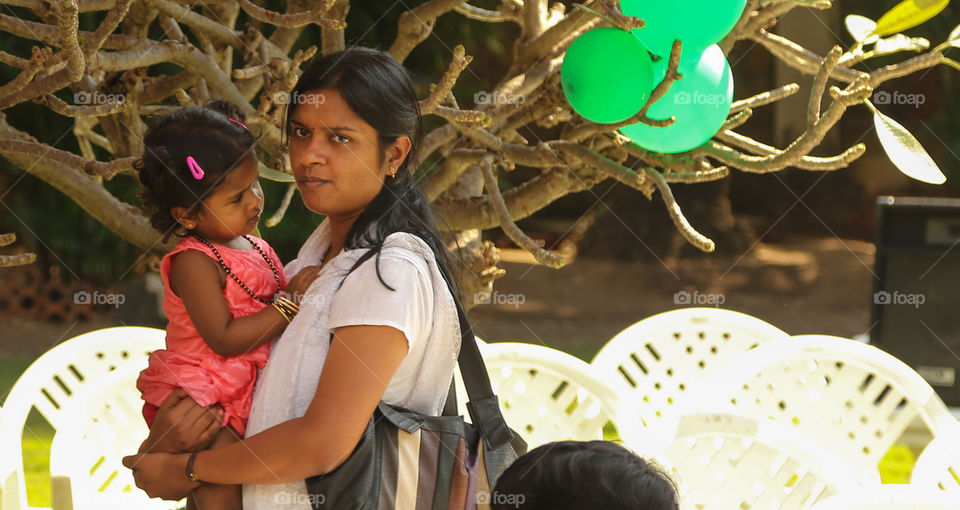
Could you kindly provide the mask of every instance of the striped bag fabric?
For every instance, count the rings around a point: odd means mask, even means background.
[[[472,424],[457,414],[456,396],[452,382],[442,416],[431,416],[380,402],[351,456],[334,471],[306,479],[306,484],[313,509],[360,510],[475,510],[488,510],[490,498],[498,476],[527,448],[525,442],[506,425],[473,334],[461,305],[457,302],[462,339],[458,362],[469,399],[467,406]]]

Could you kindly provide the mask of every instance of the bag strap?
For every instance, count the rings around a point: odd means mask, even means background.
[[[455,383],[452,377],[445,403],[442,412],[441,416],[455,416],[459,415],[456,393]]]
[[[456,306],[461,329],[461,347],[458,359],[458,363],[468,398],[467,407],[472,422],[478,429],[485,442],[495,450],[514,440],[514,435],[507,425],[502,415],[497,397],[493,392],[488,373],[471,327],[461,304],[454,295],[454,302]],[[455,407],[455,389],[451,381],[451,386],[447,401],[448,405],[452,402]]]
[[[473,425],[477,427],[480,434],[486,444],[494,449],[498,449],[516,438],[507,425],[501,413],[497,396],[493,393],[488,373],[471,327],[464,310],[446,274],[440,272],[450,292],[457,310],[461,333],[461,347],[458,357],[458,363],[468,398],[467,407]],[[455,387],[452,379],[443,414],[457,415]],[[354,265],[347,275],[364,261],[375,253],[371,248]],[[334,336],[331,331],[330,339],[331,343]],[[338,287],[346,280],[345,275]]]

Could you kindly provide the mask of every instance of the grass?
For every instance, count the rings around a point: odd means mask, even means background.
[[[55,430],[34,408],[27,417],[22,437],[22,449],[28,505],[32,506],[51,507],[49,465],[50,448]],[[31,363],[33,359],[0,359],[0,394],[4,399],[15,381],[19,376]]]

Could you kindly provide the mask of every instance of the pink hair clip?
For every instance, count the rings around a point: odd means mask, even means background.
[[[202,179],[204,176],[204,172],[200,166],[192,156],[188,156],[186,159],[187,163],[193,177],[198,180]]]
[[[247,126],[242,122],[238,120],[232,118],[228,118],[229,121],[231,122],[239,125],[245,129],[247,129]]]

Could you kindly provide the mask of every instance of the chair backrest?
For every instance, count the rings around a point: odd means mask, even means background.
[[[808,335],[793,337],[789,342],[760,346],[742,356],[714,375],[701,402],[701,409],[722,409],[732,407],[742,414],[773,418],[808,435],[849,461],[865,483],[876,482],[879,476],[878,463],[886,452],[893,446],[913,420],[919,418],[934,436],[953,419],[945,405],[926,381],[907,365],[873,346],[837,337]]]
[[[671,424],[672,436],[665,430],[662,452],[656,459],[671,470],[678,484],[682,510],[729,510],[733,509],[796,510],[808,509],[815,503],[843,489],[859,487],[858,481],[850,475],[843,460],[811,439],[775,421],[725,413],[686,414],[663,422]]]
[[[955,496],[950,496],[923,488],[905,484],[891,484],[885,485],[866,487],[844,491],[828,498],[815,505],[811,510],[955,510],[959,507]]]
[[[55,346],[35,360],[17,380],[3,404],[9,418],[16,427],[18,420],[24,420],[31,407],[35,407],[55,429],[61,421],[61,410],[69,400],[82,392],[83,386],[124,364],[136,361],[146,364],[146,359],[152,351],[164,348],[165,332],[159,329],[142,327],[113,327],[89,332],[67,340]]]
[[[26,508],[26,492],[22,459],[21,436],[31,409],[35,407],[58,433],[74,425],[63,412],[90,385],[118,367],[133,363],[145,368],[148,354],[164,347],[165,332],[159,329],[139,327],[116,327],[89,332],[67,340],[55,346],[35,360],[16,381],[3,403],[4,417],[0,432],[0,449],[13,460],[15,471],[6,481],[17,486],[14,495],[10,486],[4,489],[3,508]]]
[[[494,392],[498,397],[505,421],[525,439],[530,449],[551,441],[574,439],[579,440],[604,439],[604,427],[610,433],[625,437],[639,433],[638,428],[621,418],[619,401],[613,391],[595,375],[590,365],[575,357],[560,351],[540,345],[504,342],[485,344],[482,352]],[[457,403],[463,405],[464,397]]]
[[[937,490],[951,493],[954,498],[960,497],[960,424],[953,424],[938,432],[937,436],[925,447],[915,463],[911,476],[911,485],[922,487],[932,490]]]
[[[82,396],[73,400],[63,412],[73,425],[59,429],[54,437],[50,453],[50,469],[53,500],[53,509],[107,508],[176,509],[179,503],[152,499],[135,486],[131,471],[122,465],[123,456],[134,454],[149,432],[141,413],[142,403],[136,381],[143,366],[138,363],[129,363],[105,375],[85,388]]]
[[[675,414],[711,373],[752,348],[768,342],[790,339],[788,334],[757,318],[734,311],[712,308],[685,308],[661,313],[639,321],[616,335],[602,347],[591,363],[625,403],[635,409],[645,423],[652,425],[666,416]]]

